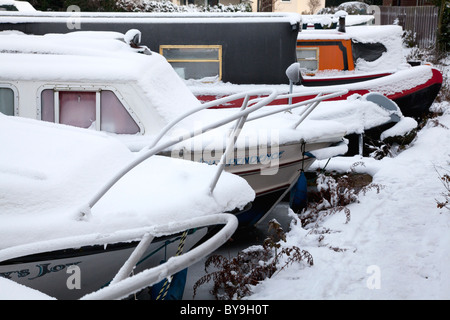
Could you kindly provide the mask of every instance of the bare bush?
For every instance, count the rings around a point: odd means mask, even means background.
[[[206,274],[197,281],[194,286],[194,297],[199,286],[200,286],[213,280],[213,288],[211,292],[216,299],[223,300],[240,299],[251,294],[251,287],[257,284],[261,281],[272,276],[275,272],[280,271],[292,264],[301,262],[305,263],[309,266],[313,265],[313,259],[310,253],[295,246],[289,247],[282,247],[279,241],[286,241],[285,234],[279,223],[275,220],[269,221],[269,231],[273,232],[264,242],[262,246],[253,246],[245,250],[239,252],[236,257],[229,259],[221,255],[214,255],[208,258],[205,264],[205,270]],[[209,267],[214,267],[216,271],[208,272]],[[284,262],[280,266],[280,261]]]
[[[380,185],[371,183],[367,185],[359,184],[355,179],[351,179],[349,175],[336,175],[336,180],[331,174],[319,173],[317,177],[317,191],[311,195],[308,207],[298,215],[304,228],[312,225],[316,228],[325,217],[344,211],[347,224],[351,218],[350,211],[347,206],[352,203],[358,202],[358,196],[361,192],[364,193],[371,189],[376,189],[378,193],[383,187]],[[364,165],[358,163],[357,165]],[[363,178],[363,176],[358,177]]]
[[[439,178],[441,181],[445,189],[446,190],[440,194],[443,198],[443,200],[437,200],[436,198],[437,207],[441,209],[445,208],[450,211],[450,171],[445,169],[442,169],[447,173],[443,173],[439,172],[435,167],[435,169],[438,174]]]

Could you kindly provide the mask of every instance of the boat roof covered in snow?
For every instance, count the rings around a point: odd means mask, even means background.
[[[28,34],[67,33],[75,30],[94,31],[112,31],[124,33],[131,29],[136,28],[142,31],[142,43],[149,47],[152,51],[158,52],[167,48],[180,50],[193,46],[198,50],[218,48],[214,58],[215,63],[212,71],[205,74],[203,65],[201,75],[197,74],[198,70],[184,73],[187,78],[217,77],[224,81],[236,83],[288,83],[283,71],[295,60],[295,41],[300,28],[301,15],[294,13],[154,13],[58,12],[37,12],[32,14],[16,13],[0,13],[0,30],[18,30]],[[192,57],[192,51],[180,53],[185,57]]]
[[[304,49],[310,50],[314,48],[318,49],[317,59],[319,64],[318,68],[320,75],[326,71],[331,73],[353,70],[360,72],[393,72],[407,64],[406,58],[403,54],[402,43],[402,36],[403,30],[401,26],[391,25],[373,25],[369,26],[353,26],[345,28],[345,32],[341,32],[335,29],[331,30],[304,30],[299,33],[297,40],[297,50]]]
[[[2,32],[0,36],[0,67],[2,71],[0,77],[0,83],[9,83],[13,81],[17,87],[24,83],[33,83],[35,87],[40,88],[39,92],[34,92],[29,102],[22,101],[15,115],[41,119],[40,110],[36,110],[36,95],[40,96],[47,84],[53,84],[52,90],[61,90],[70,86],[80,91],[100,90],[106,86],[114,84],[114,88],[120,87],[122,94],[128,93],[128,99],[135,99],[125,104],[138,121],[147,124],[147,131],[157,132],[170,120],[185,111],[199,105],[199,101],[194,97],[164,58],[157,54],[145,54],[143,48],[137,50],[124,42],[124,35],[112,32],[76,32],[65,35],[52,34],[41,36],[25,35],[15,32]],[[22,92],[20,99],[27,99],[27,95]],[[146,97],[144,101],[139,97]]]
[[[137,23],[142,22],[139,18],[143,19],[144,22],[152,22],[157,21],[167,23],[184,23],[186,19],[196,19],[189,22],[215,23],[219,22],[224,23],[233,23],[248,22],[255,23],[266,22],[270,23],[287,22],[295,27],[301,20],[301,15],[291,12],[259,12],[255,13],[251,12],[173,12],[163,13],[129,12],[81,12],[76,12],[76,17],[90,22],[89,18],[94,19],[103,19],[104,22],[112,18],[117,19],[116,23],[135,22]],[[74,18],[74,12],[51,12],[35,11],[33,12],[11,12],[3,13],[0,22],[5,23],[40,22],[47,21],[43,19],[50,17],[55,18],[54,22],[62,21],[67,22],[67,18]]]
[[[78,92],[79,98],[83,96],[80,92],[93,92],[114,91],[140,128],[136,134],[131,134],[121,138],[132,144],[139,145],[138,149],[148,144],[149,140],[142,140],[142,136],[154,136],[168,123],[182,114],[201,106],[200,102],[173,69],[163,56],[153,52],[146,52],[145,48],[133,48],[123,40],[138,32],[132,29],[131,35],[109,32],[75,32],[67,34],[50,34],[41,36],[27,35],[16,32],[0,32],[0,67],[3,71],[0,75],[0,87],[17,93],[17,108],[10,114],[42,120],[46,117],[44,107],[46,89],[50,94],[48,98],[53,101],[53,95],[68,91]],[[301,127],[295,129],[289,128],[289,123],[294,123],[299,119],[297,114],[283,114],[257,120],[250,126],[246,123],[244,130],[255,130],[255,126],[267,130],[278,130],[280,143],[301,140],[321,140],[345,135],[346,129],[340,124],[327,119],[326,123],[319,121],[305,121]],[[180,128],[192,127],[192,123],[212,122],[217,119],[220,112],[223,117],[230,114],[231,110],[205,110],[185,121],[180,123]],[[268,88],[267,94],[275,90]]]

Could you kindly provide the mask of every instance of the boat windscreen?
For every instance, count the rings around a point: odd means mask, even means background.
[[[378,59],[382,56],[383,53],[387,51],[386,47],[381,43],[365,43],[357,42],[353,40],[352,43],[353,60],[356,62],[358,58],[362,59],[369,62],[374,61]]]

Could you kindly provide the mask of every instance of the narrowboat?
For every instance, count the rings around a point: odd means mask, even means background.
[[[108,31],[124,33],[131,29],[139,29],[142,33],[141,43],[164,56],[184,79],[193,79],[205,78],[240,84],[288,83],[283,71],[296,59],[295,52],[297,35],[300,29],[301,15],[294,13],[255,13],[247,12],[225,13],[174,13],[102,12],[26,12],[0,11],[0,31],[15,30],[34,35],[42,35],[52,33],[67,33],[75,31]]]
[[[395,102],[405,116],[420,117],[429,112],[429,108],[439,92],[443,81],[442,72],[427,63],[412,66],[403,55],[402,42],[402,27],[393,25],[385,26],[371,25],[369,26],[343,26],[337,29],[306,29],[298,33],[296,52],[296,62],[300,64],[301,76],[292,91],[297,92],[319,92],[323,90],[331,90],[348,89],[349,93],[333,99],[345,99],[354,94],[362,95],[372,92],[379,92]],[[249,90],[251,86],[240,83],[214,83],[209,85],[200,81],[189,81],[188,85],[198,98],[203,101],[207,101],[243,90]],[[266,83],[275,87],[281,92],[291,92],[290,86],[279,83]],[[295,102],[309,97],[295,98]],[[221,107],[234,107],[230,103]]]

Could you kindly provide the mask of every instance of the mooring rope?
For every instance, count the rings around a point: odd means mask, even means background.
[[[165,281],[157,297],[156,296],[156,300],[164,300],[168,292],[168,290],[170,286],[169,277],[171,277],[170,275]],[[187,229],[182,235],[175,256],[179,256],[182,252],[184,248],[185,241],[188,233]]]

